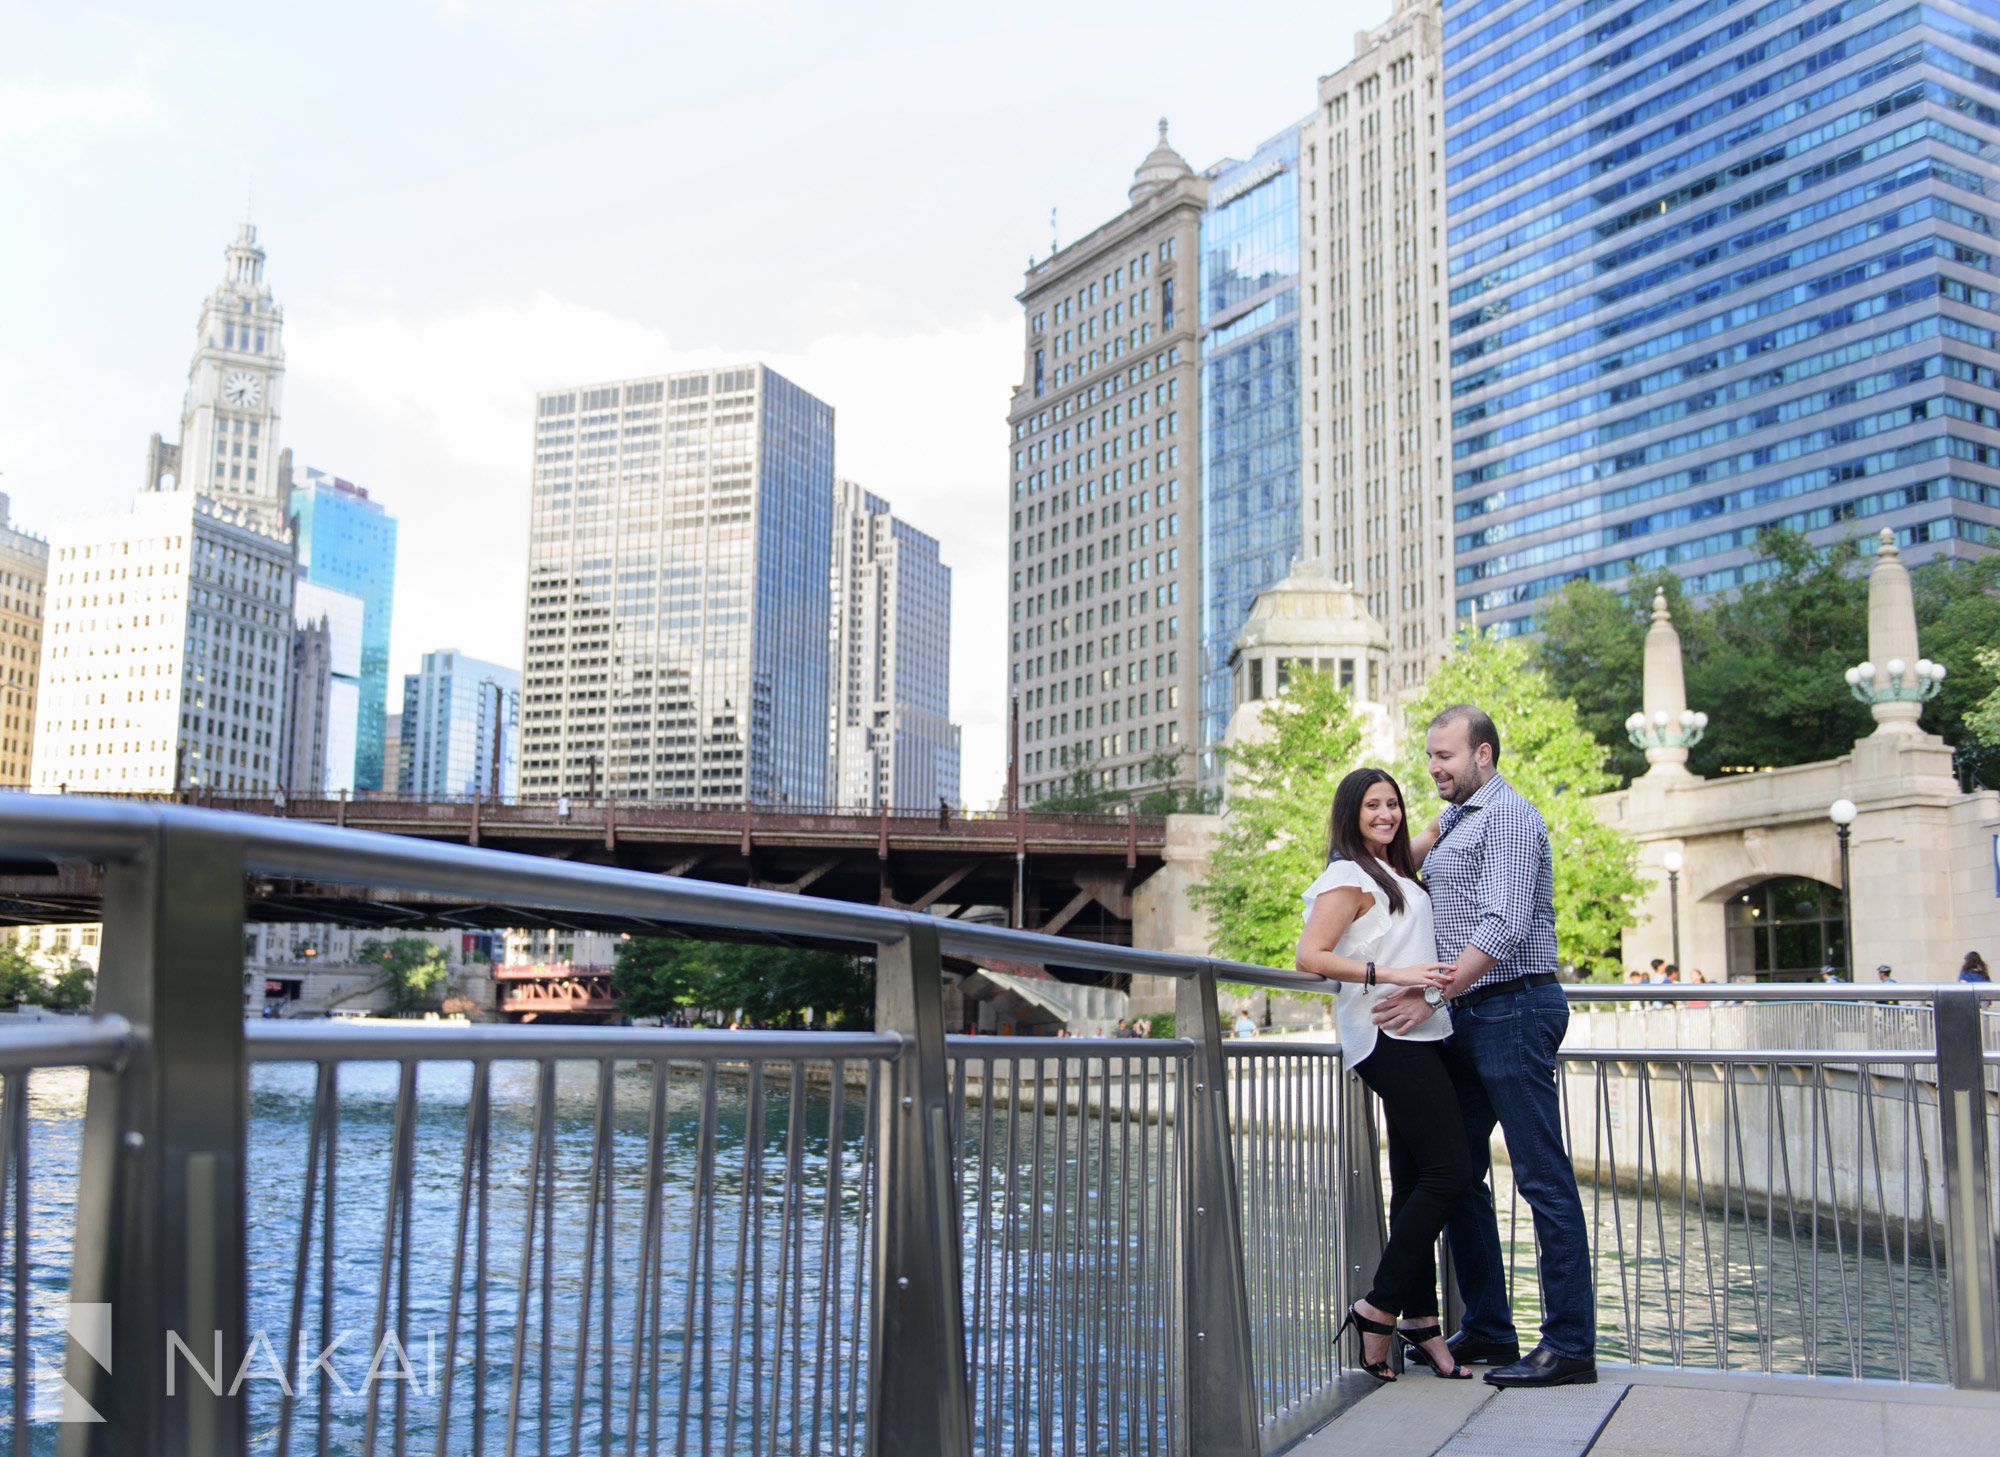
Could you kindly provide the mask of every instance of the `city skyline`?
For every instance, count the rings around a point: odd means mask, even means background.
[[[528,482],[522,464],[536,392],[573,380],[669,373],[755,357],[835,406],[842,420],[839,472],[864,481],[939,543],[956,570],[953,717],[964,724],[967,802],[989,803],[1004,783],[1005,693],[980,668],[1004,642],[1005,564],[983,547],[1007,487],[999,415],[1018,376],[1016,291],[1024,257],[1048,255],[1052,204],[1065,242],[1118,209],[1131,166],[1164,111],[1190,157],[1219,158],[1305,109],[1314,76],[1347,61],[1354,31],[1387,18],[1388,1],[1343,7],[1269,6],[1264,15],[1304,44],[1251,55],[1223,73],[1203,60],[1210,15],[1199,5],[1133,6],[1090,18],[927,16],[918,39],[884,47],[902,6],[869,16],[602,5],[539,17],[526,8],[361,9],[337,27],[287,15],[240,27],[215,12],[158,16],[137,7],[16,17],[21,44],[0,60],[0,180],[62,224],[0,234],[9,339],[0,353],[0,479],[22,528],[46,535],[61,518],[123,505],[147,435],[177,414],[198,297],[214,283],[220,250],[249,208],[286,310],[285,442],[368,486],[404,523],[392,682],[441,641],[500,662],[519,654],[520,603],[483,600],[426,571],[420,543],[445,541],[467,498],[483,505],[456,540],[504,581],[525,565]],[[578,233],[573,212],[632,144],[664,146],[678,171],[653,201]],[[703,83],[675,96],[622,80],[665,44]],[[1142,20],[1150,64],[1100,71],[1101,48]],[[726,149],[699,141],[723,93],[741,123]],[[782,189],[744,183],[746,157],[797,180]],[[683,198],[719,198],[705,227],[680,226]],[[178,87],[178,74],[223,66],[231,87]],[[910,131],[905,111],[930,107],[954,124]],[[1062,104],[1022,109],[1021,76]],[[527,66],[549,75],[525,91],[508,81]]]

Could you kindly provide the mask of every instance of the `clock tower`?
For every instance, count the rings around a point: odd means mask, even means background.
[[[204,303],[184,404],[178,452],[157,452],[153,489],[162,489],[167,468],[175,469],[174,487],[244,510],[266,525],[282,524],[289,510],[278,462],[283,371],[282,312],[263,277],[265,252],[257,245],[255,227],[245,222],[226,251],[226,277]]]

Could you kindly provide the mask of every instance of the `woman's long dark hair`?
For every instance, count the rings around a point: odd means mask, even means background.
[[[1966,953],[1961,969],[1961,977],[1968,973],[1975,973],[1983,979],[1990,979],[1988,965],[1976,950]]]
[[[1404,895],[1394,879],[1385,869],[1362,834],[1358,821],[1368,792],[1376,784],[1387,783],[1405,814],[1386,850],[1386,861],[1397,873],[1415,882],[1418,872],[1412,855],[1407,825],[1407,809],[1397,781],[1384,769],[1363,767],[1350,772],[1338,785],[1329,818],[1327,863],[1343,858],[1354,862],[1380,886],[1393,915],[1404,910]]]

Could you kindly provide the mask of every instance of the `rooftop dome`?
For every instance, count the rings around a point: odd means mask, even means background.
[[[1168,121],[1163,116],[1158,123],[1159,136],[1157,144],[1137,169],[1127,197],[1134,203],[1158,190],[1172,185],[1181,178],[1193,176],[1193,170],[1182,156],[1171,147],[1167,141]]]

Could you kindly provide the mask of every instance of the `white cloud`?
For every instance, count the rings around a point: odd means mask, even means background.
[[[0,81],[0,149],[53,131],[100,131],[152,121],[156,110],[154,96],[146,85],[130,82],[101,83],[56,81],[40,77]]]
[[[985,804],[1000,793],[1005,775],[1006,404],[1019,370],[1018,322],[1001,316],[915,334],[857,333],[823,337],[799,352],[677,347],[659,330],[542,292],[427,318],[403,310],[359,311],[303,299],[290,310],[285,436],[299,462],[328,468],[369,488],[401,521],[393,671],[413,671],[422,651],[448,646],[513,664],[520,660],[531,409],[537,389],[759,359],[836,407],[838,470],[891,501],[898,514],[937,538],[954,575],[952,711],[964,728],[964,784],[968,803]]]

